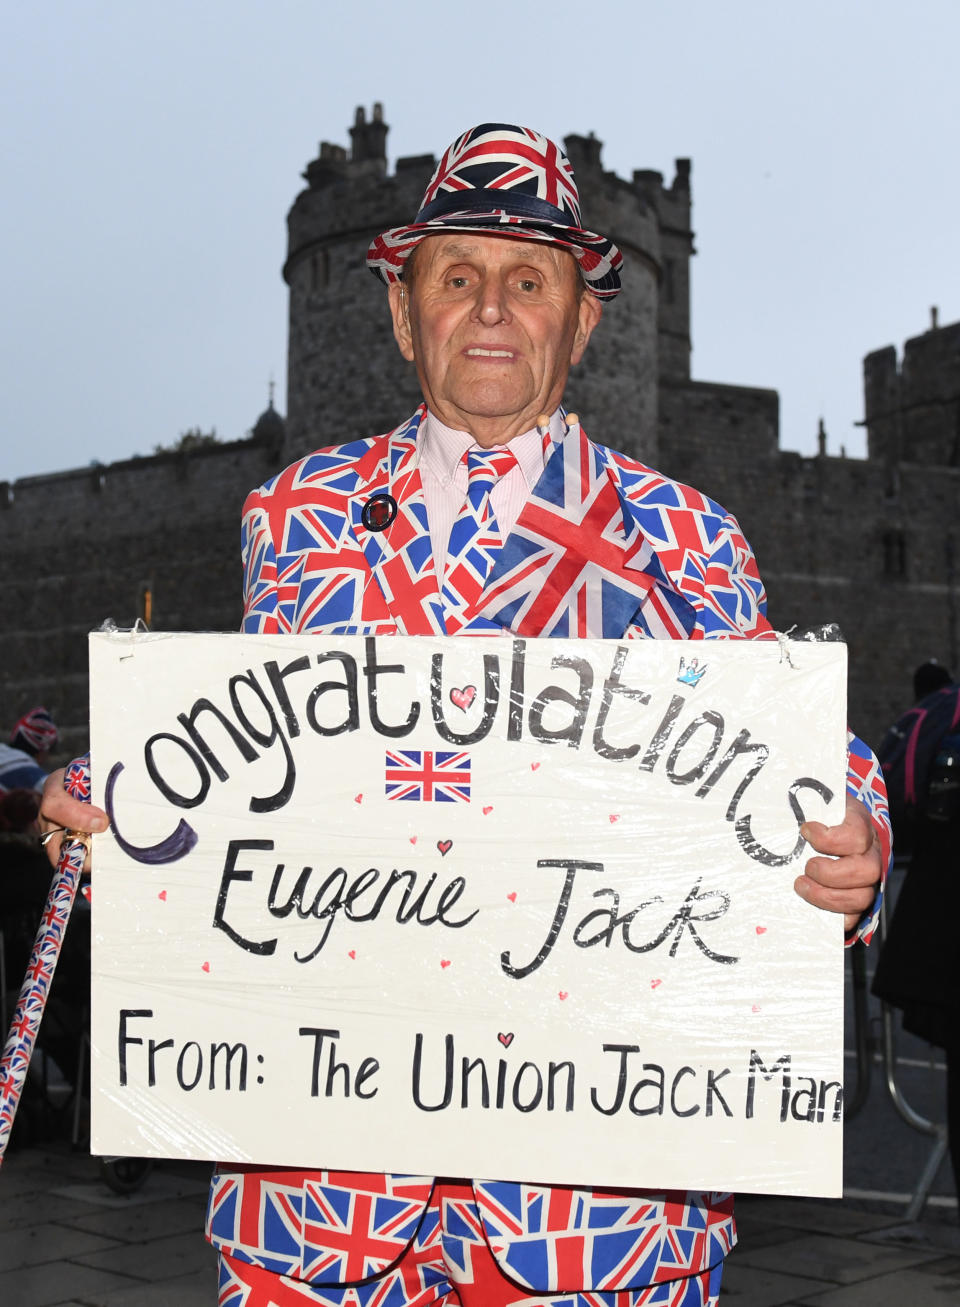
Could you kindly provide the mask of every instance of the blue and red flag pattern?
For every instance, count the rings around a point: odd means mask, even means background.
[[[469,751],[413,750],[409,751],[387,751],[385,761],[385,795],[390,800],[402,800],[422,802],[469,802],[471,790],[471,764]]]
[[[575,424],[562,441],[545,437],[545,470],[500,551],[475,609],[458,632],[613,638],[776,638],[765,617],[765,595],[752,553],[734,518],[707,497],[593,441]],[[274,634],[289,631],[325,634],[452,634],[434,566],[416,453],[423,407],[392,433],[312,453],[247,498],[242,545],[246,572],[244,631]],[[632,1302],[692,1307],[714,1300],[701,1273],[717,1266],[735,1238],[730,1195],[685,1192],[620,1194],[478,1181],[474,1185],[478,1215],[463,1214],[463,1257],[470,1256],[469,1226],[479,1220],[483,1239],[515,1282],[559,1293],[577,1287],[569,1302],[609,1306],[620,1289],[647,1284]],[[847,785],[870,809],[885,849],[890,847],[882,776],[871,752],[851,736]],[[307,1265],[343,1265],[350,1251],[324,1241],[335,1223],[312,1221]],[[398,504],[397,516],[385,531],[369,533],[362,523],[363,505],[375,494],[389,494]],[[276,1256],[261,1234],[244,1246],[261,1266],[293,1266],[293,1251],[279,1223]],[[333,1185],[316,1173],[301,1184],[345,1211],[347,1179]],[[353,1259],[382,1257],[382,1225],[355,1229],[362,1248],[352,1250]],[[233,1180],[239,1189],[263,1183],[255,1175],[221,1174],[213,1191]],[[246,1255],[212,1217],[212,1242]],[[293,1174],[274,1182],[285,1192],[301,1183]],[[858,932],[868,937],[875,925],[876,905]],[[348,1300],[331,1296],[316,1300],[341,1304]],[[388,1276],[373,1283],[389,1292]]]
[[[490,495],[497,481],[516,465],[516,458],[509,449],[470,449],[465,456],[468,470],[468,485],[466,499],[451,529],[442,588],[442,599],[448,633],[454,634],[473,617],[488,576],[503,546],[503,538],[493,510]]]
[[[423,196],[422,208],[435,201],[441,193],[473,190],[523,190],[568,213],[577,227],[582,225],[579,195],[572,167],[556,144],[533,129],[505,124],[487,123],[471,129],[460,136],[445,151]]]
[[[389,434],[316,451],[247,497],[243,528],[245,579],[244,631],[265,633],[388,634],[511,633],[528,636],[635,638],[776,638],[765,617],[766,598],[754,557],[735,519],[707,496],[590,440],[577,425],[561,440],[547,442],[545,467],[463,625],[461,616],[446,611],[433,560],[425,504],[417,463],[417,436],[425,406]],[[883,777],[872,753],[852,736],[847,787],[870,807],[884,851],[891,847]],[[362,522],[363,505],[376,494],[388,494],[398,503],[397,515],[386,531],[369,532]],[[857,937],[869,938],[876,926],[880,898],[858,927]]]
[[[408,254],[426,236],[447,231],[472,231],[558,244],[571,252],[590,291],[601,300],[612,299],[621,290],[622,253],[610,238],[583,228],[578,190],[571,163],[553,141],[531,128],[503,123],[483,123],[466,131],[445,151],[424,194],[419,213],[412,223],[391,229],[374,238],[368,249],[367,266],[388,284],[399,281]]]
[[[0,1062],[0,1160],[6,1151],[59,955],[86,857],[85,843],[65,837],[62,842],[60,854]],[[89,756],[71,762],[65,773],[64,786],[71,797],[87,802],[90,798]]]
[[[324,1172],[319,1208],[329,1217],[321,1232],[302,1224],[304,1256],[299,1267],[284,1268],[279,1259],[270,1270],[226,1242],[231,1230],[223,1215],[236,1212],[234,1188],[222,1185],[223,1198],[211,1222],[221,1222],[220,1305],[239,1307],[268,1300],[284,1307],[410,1307],[466,1302],[491,1307],[530,1307],[532,1284],[549,1294],[551,1307],[716,1307],[723,1258],[730,1246],[727,1217],[733,1200],[718,1195],[714,1216],[698,1210],[686,1225],[678,1226],[670,1194],[606,1195],[562,1188],[496,1194],[503,1186],[439,1180],[410,1207],[404,1199],[431,1182],[414,1178],[397,1179],[387,1194],[379,1176]],[[520,1240],[513,1237],[515,1204],[527,1209],[532,1230]],[[332,1251],[310,1266],[306,1250],[313,1240],[332,1243]],[[370,1231],[370,1257],[359,1254],[355,1231]],[[407,1241],[396,1243],[389,1232],[400,1231]],[[497,1249],[504,1244],[511,1250],[509,1261]],[[586,1224],[595,1211],[605,1218]],[[506,1241],[497,1231],[508,1226]],[[255,1216],[260,1220],[263,1194]]]

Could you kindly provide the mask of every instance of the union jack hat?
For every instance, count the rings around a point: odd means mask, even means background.
[[[424,195],[421,207],[413,223],[386,231],[371,242],[367,257],[368,267],[389,285],[401,279],[406,259],[418,243],[429,235],[450,231],[471,231],[558,244],[571,252],[590,291],[600,299],[612,299],[620,290],[621,251],[610,239],[582,228],[579,195],[571,164],[556,144],[532,129],[507,124],[485,123],[466,131],[445,151]]]
[[[24,746],[33,753],[45,752],[54,748],[59,737],[58,730],[49,712],[43,707],[36,707],[24,714],[16,723],[11,732],[10,741],[13,746]]]

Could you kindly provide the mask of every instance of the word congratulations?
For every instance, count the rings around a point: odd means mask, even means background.
[[[629,647],[616,645],[609,671],[601,680],[589,658],[562,654],[551,658],[551,671],[558,679],[529,693],[525,640],[513,639],[507,652],[484,652],[479,718],[469,729],[458,729],[447,719],[451,700],[461,713],[475,699],[445,676],[445,652],[431,655],[428,706],[409,693],[411,678],[403,662],[381,662],[382,642],[367,636],[362,659],[348,650],[325,650],[315,655],[303,654],[282,665],[274,659],[230,677],[219,697],[201,696],[176,717],[176,726],[152,734],[143,745],[143,765],[154,790],[176,811],[202,806],[215,782],[224,782],[238,765],[253,765],[268,754],[280,763],[264,792],[249,795],[250,812],[269,813],[285,808],[295,793],[298,772],[291,742],[306,732],[329,740],[365,728],[390,741],[429,729],[443,742],[460,750],[487,737],[505,712],[505,739],[588,750],[613,763],[635,766],[641,773],[662,772],[673,786],[689,787],[698,799],[713,793],[726,778],[734,787],[724,814],[749,857],[767,866],[784,866],[800,856],[805,843],[798,829],[806,818],[798,794],[809,789],[829,803],[834,793],[816,778],[801,776],[788,785],[785,797],[799,833],[791,851],[777,853],[763,846],[752,829],[750,815],[741,811],[745,794],[765,768],[771,749],[744,728],[731,727],[720,712],[692,703],[688,694],[662,692],[658,703],[650,692],[623,679]],[[110,769],[104,800],[117,844],[135,861],[153,865],[177,861],[196,845],[196,833],[183,817],[166,839],[142,847],[130,839],[118,785],[126,764],[118,760]],[[316,680],[317,667],[331,674]],[[390,639],[389,648],[395,657],[398,643]],[[457,653],[457,667],[462,675],[463,656]],[[263,768],[255,771],[261,789]]]

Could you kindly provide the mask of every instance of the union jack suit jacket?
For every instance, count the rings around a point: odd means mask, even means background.
[[[735,520],[706,496],[591,441],[576,427],[561,442],[545,437],[545,469],[504,545],[463,631],[563,637],[652,638],[775,637],[765,617],[765,593],[751,552]],[[416,451],[422,408],[392,433],[316,451],[248,497],[243,530],[245,593],[244,631],[256,633],[313,632],[320,634],[446,634]],[[731,1194],[635,1191],[620,1193],[473,1180],[485,1240],[506,1274],[533,1292],[635,1289],[696,1274],[719,1262],[735,1241]],[[380,1273],[401,1255],[415,1231],[432,1188],[430,1177],[232,1168],[214,1176],[208,1213],[208,1238],[222,1250],[277,1272],[319,1284],[347,1284]],[[882,781],[873,754],[851,738],[848,788],[867,802],[889,848]],[[398,506],[387,530],[369,531],[363,524],[362,507],[377,494],[389,494]],[[873,930],[876,908],[860,929],[865,937]]]

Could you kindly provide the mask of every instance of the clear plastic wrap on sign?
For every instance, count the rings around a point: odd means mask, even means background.
[[[792,889],[808,854],[799,828],[805,819],[839,822],[844,812],[846,647],[832,639],[688,642],[98,634],[91,637],[93,798],[109,810],[112,829],[94,845],[93,1149],[105,1153],[597,1185],[835,1195],[842,1191],[842,918],[810,908]]]

